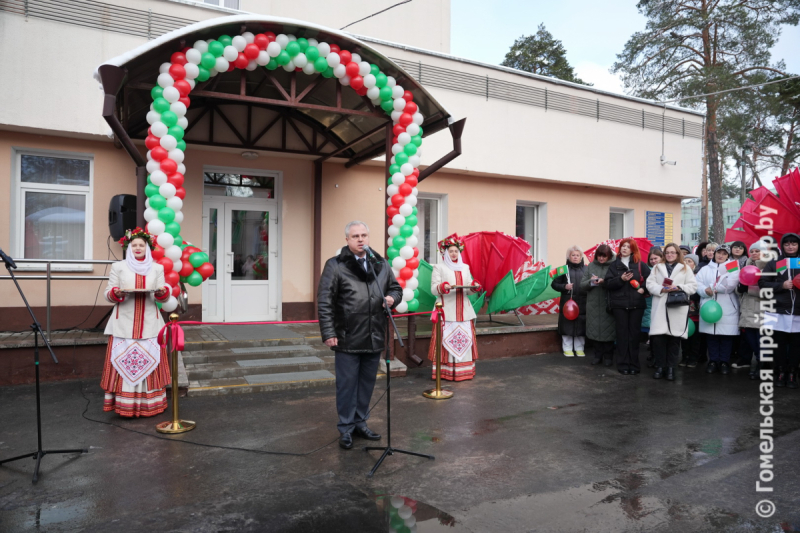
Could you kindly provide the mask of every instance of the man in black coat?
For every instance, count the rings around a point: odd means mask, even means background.
[[[376,380],[380,356],[385,346],[387,327],[384,305],[392,308],[402,300],[402,289],[388,265],[377,253],[367,254],[365,248],[369,243],[369,229],[364,222],[354,221],[346,225],[345,232],[347,246],[342,248],[339,255],[328,260],[320,277],[318,292],[318,318],[322,339],[335,353],[338,425],[341,436],[338,444],[345,450],[353,447],[352,434],[371,440],[380,440],[381,436],[371,431],[367,426],[369,404]],[[379,287],[387,297],[385,303],[381,299]]]

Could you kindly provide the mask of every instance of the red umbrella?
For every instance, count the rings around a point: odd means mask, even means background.
[[[611,247],[615,254],[618,253],[620,243],[624,239],[617,239],[615,240],[607,240],[597,244],[584,252],[584,254],[589,262],[593,261],[596,250],[600,245],[605,244]],[[633,237],[640,251],[641,256],[645,261],[650,250],[653,246],[652,242],[645,238],[637,238]]]

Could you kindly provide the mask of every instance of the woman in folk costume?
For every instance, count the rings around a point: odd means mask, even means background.
[[[481,285],[472,278],[468,265],[464,264],[461,257],[464,246],[458,235],[453,234],[437,244],[445,262],[434,265],[431,280],[431,292],[439,297],[443,305],[444,315],[442,350],[442,380],[461,381],[472,379],[475,375],[475,361],[478,357],[474,323],[476,315],[468,298],[466,292],[476,293],[481,291]],[[438,340],[436,333],[439,329],[435,327],[429,350],[429,359],[435,362],[435,351]],[[471,289],[453,288],[458,286],[471,286]],[[434,363],[432,377],[436,378],[436,368]]]
[[[156,337],[165,323],[155,301],[166,301],[171,293],[165,282],[163,266],[154,261],[151,254],[152,237],[139,227],[128,231],[120,241],[126,254],[126,259],[113,264],[105,293],[106,299],[115,305],[105,331],[109,338],[101,385],[105,392],[104,411],[113,411],[124,417],[154,416],[168,408],[164,386],[171,380],[166,346],[160,347]]]

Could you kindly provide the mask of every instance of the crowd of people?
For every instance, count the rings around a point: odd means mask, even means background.
[[[640,347],[647,346],[646,366],[653,369],[653,378],[675,381],[677,367],[692,369],[704,363],[706,373],[730,374],[732,369],[749,369],[749,379],[760,379],[760,369],[772,368],[775,386],[797,389],[800,352],[800,236],[791,233],[783,236],[778,246],[772,248],[762,240],[748,247],[740,240],[731,244],[701,243],[694,249],[673,243],[653,248],[643,258],[635,239],[623,239],[616,251],[606,244],[597,247],[592,260],[587,265],[580,247],[572,246],[567,251],[566,266],[552,282],[552,287],[561,293],[558,331],[562,338],[563,354],[568,357],[584,357],[587,345],[593,348],[592,365],[614,366],[623,376],[640,374]],[[741,284],[740,271],[754,265],[761,273],[756,284]],[[577,317],[564,313],[570,299],[580,308]],[[766,334],[772,336],[772,342],[761,341]],[[701,312],[707,303],[711,312]],[[777,348],[763,349],[774,342]],[[798,275],[798,287],[794,283],[794,275]]]

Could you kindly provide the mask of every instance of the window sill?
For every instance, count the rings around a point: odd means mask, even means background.
[[[51,272],[93,272],[94,268],[94,265],[76,264],[61,263],[51,265]],[[46,264],[36,263],[27,263],[17,260],[17,267],[16,271],[21,272],[46,272],[47,270]],[[101,268],[105,265],[99,265]]]

